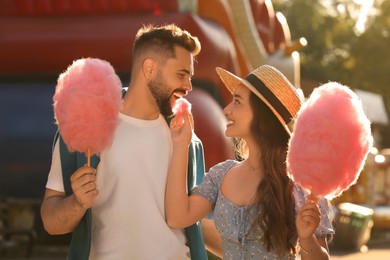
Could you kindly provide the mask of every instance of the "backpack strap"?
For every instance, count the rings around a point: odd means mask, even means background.
[[[91,241],[92,218],[91,213],[91,209],[88,209],[83,217],[80,221],[78,225],[73,232],[68,252],[67,260],[88,260],[90,251]],[[67,196],[73,194],[70,178],[73,173],[79,168],[86,164],[87,160],[86,156],[84,154],[76,152],[72,153],[68,151],[68,149],[61,136],[57,132],[56,137],[60,143],[59,143],[62,174],[65,192]],[[91,156],[91,167],[96,168],[101,159],[97,155]]]
[[[202,144],[199,139],[195,136],[191,142],[189,146],[188,172],[187,181],[188,190],[190,195],[192,189],[203,181],[204,173],[205,172],[204,165],[204,157],[203,148]],[[198,222],[186,228],[185,227],[185,232],[190,250],[192,260],[206,260],[208,259],[206,251],[202,232],[200,222]]]

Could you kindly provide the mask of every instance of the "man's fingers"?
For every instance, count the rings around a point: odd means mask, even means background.
[[[96,188],[96,183],[94,182],[90,182],[74,190],[74,195],[77,202],[82,208],[87,209],[91,207],[95,197],[97,196],[99,192]]]
[[[96,171],[97,172],[95,168],[86,166],[84,166],[80,168],[73,174],[72,173],[71,180],[72,182],[82,177],[87,174],[92,175],[96,175]]]
[[[86,173],[84,174],[78,178],[77,179],[73,179],[71,184],[74,191],[79,189],[85,185],[89,183],[95,183],[97,178],[96,175],[90,173]]]

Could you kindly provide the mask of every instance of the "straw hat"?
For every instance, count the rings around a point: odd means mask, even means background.
[[[216,70],[220,78],[231,93],[234,93],[239,85],[241,84],[247,87],[263,101],[272,111],[290,136],[293,129],[293,121],[301,105],[301,99],[296,89],[280,71],[273,67],[268,65],[262,65],[243,79],[221,68],[217,67]]]

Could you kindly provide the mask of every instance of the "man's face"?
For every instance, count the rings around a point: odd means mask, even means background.
[[[193,74],[193,57],[191,53],[182,47],[175,47],[175,51],[176,53],[175,58],[168,59],[158,70],[155,77],[148,83],[151,92],[156,101],[162,115],[167,116],[172,115],[172,107],[177,99],[186,95],[192,90],[191,77]]]

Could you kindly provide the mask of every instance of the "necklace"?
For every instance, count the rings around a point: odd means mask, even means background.
[[[247,162],[251,170],[252,173],[253,171],[261,169],[261,167],[256,167],[258,168],[253,167],[247,159]]]

